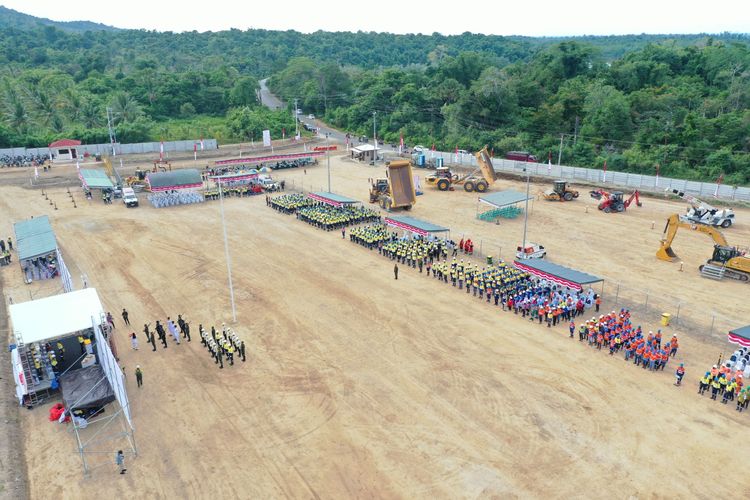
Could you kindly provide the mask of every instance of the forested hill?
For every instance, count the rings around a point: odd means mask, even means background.
[[[116,28],[102,24],[86,21],[75,21],[65,22],[36,17],[13,10],[0,5],[0,29],[14,28],[15,29],[33,29],[42,26],[51,26],[65,31],[74,32],[80,32],[102,30],[116,30]]]
[[[499,154],[509,149],[528,149],[544,159],[563,140],[563,163],[581,166],[601,166],[606,159],[611,168],[651,173],[658,164],[663,174],[710,179],[726,174],[725,182],[750,183],[750,38],[746,35],[639,35],[599,37],[549,38],[488,36],[468,33],[456,36],[347,33],[246,30],[177,33],[113,29],[91,23],[56,23],[0,8],[0,147],[45,145],[57,138],[72,137],[91,143],[108,141],[105,108],[112,108],[118,139],[125,142],[210,136],[226,141],[249,141],[267,127],[276,136],[295,127],[291,112],[270,112],[257,105],[257,79],[270,76],[272,89],[288,102],[299,97],[304,109],[350,131],[372,131],[372,111],[378,112],[378,135],[394,142],[402,133],[407,142],[474,149],[488,143]]]

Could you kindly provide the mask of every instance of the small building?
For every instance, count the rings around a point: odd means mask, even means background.
[[[62,139],[49,144],[51,161],[58,163],[75,162],[79,156],[76,148],[81,145],[81,141],[72,139]]]
[[[377,156],[377,151],[381,150],[374,145],[368,144],[364,144],[358,146],[351,149],[351,158],[361,161],[370,162],[375,160]]]

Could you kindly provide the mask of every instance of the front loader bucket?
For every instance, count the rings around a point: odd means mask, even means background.
[[[665,246],[662,242],[662,245],[657,252],[656,255],[660,260],[671,262],[678,260],[678,257],[672,249],[671,246]]]

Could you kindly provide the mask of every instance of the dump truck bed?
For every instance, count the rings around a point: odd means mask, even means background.
[[[492,164],[492,160],[488,152],[486,147],[476,153],[475,157],[476,156],[481,173],[488,185],[492,185],[496,179],[496,174],[494,168]]]
[[[412,170],[410,161],[406,160],[391,161],[387,166],[390,183],[391,196],[393,209],[412,205],[416,203],[416,196]]]

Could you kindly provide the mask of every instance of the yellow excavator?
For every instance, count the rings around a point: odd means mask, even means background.
[[[703,265],[699,267],[702,275],[709,278],[720,279],[724,277],[747,282],[750,278],[750,257],[744,252],[735,247],[730,246],[724,236],[717,228],[703,224],[696,224],[680,220],[679,214],[673,214],[668,219],[664,231],[664,236],[656,256],[661,260],[673,262],[679,259],[671,247],[671,245],[680,227],[707,234],[714,240],[714,251],[712,257]]]

